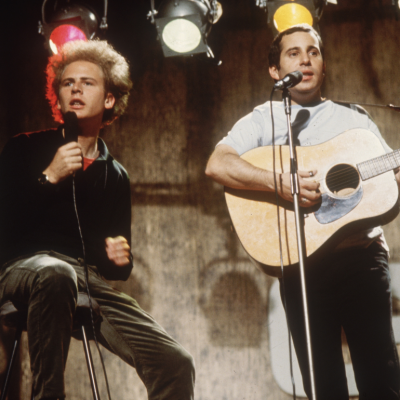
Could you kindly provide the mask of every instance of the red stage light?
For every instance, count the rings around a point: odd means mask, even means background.
[[[82,30],[73,25],[60,25],[53,30],[50,36],[49,43],[51,49],[53,53],[57,54],[59,49],[66,43],[70,41],[81,40],[87,40],[86,36]]]

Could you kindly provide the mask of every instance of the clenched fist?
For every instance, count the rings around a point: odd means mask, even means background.
[[[106,245],[106,250],[108,258],[117,266],[123,267],[129,264],[130,260],[130,247],[126,239],[121,236],[113,238],[110,237],[105,239]]]

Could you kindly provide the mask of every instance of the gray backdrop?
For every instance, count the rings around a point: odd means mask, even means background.
[[[144,19],[151,2],[141,1],[133,4],[118,0],[110,4],[110,42],[130,60],[135,81],[127,114],[102,132],[111,152],[128,170],[132,184],[132,247],[136,265],[129,281],[115,285],[131,295],[193,354],[197,368],[196,399],[201,400],[215,399],[226,400],[275,400],[292,398],[279,388],[272,374],[269,341],[268,296],[273,280],[255,269],[247,259],[233,232],[223,196],[223,188],[207,179],[204,174],[205,164],[215,145],[237,120],[268,99],[272,84],[268,74],[267,53],[272,36],[265,24],[266,15],[250,1],[222,1],[225,14],[211,32],[210,43],[223,64],[219,67],[193,59],[163,59],[152,26]],[[322,94],[329,99],[376,103],[399,103],[398,55],[400,23],[396,21],[386,1],[379,10],[379,2],[357,0],[328,6],[322,19],[321,32],[326,48],[327,75]],[[6,23],[2,28],[4,44],[1,66],[0,127],[0,149],[13,134],[54,126],[44,95],[46,54],[35,28],[40,12],[41,0],[11,4]],[[113,398],[146,400],[145,390],[134,371],[112,355],[104,352]],[[67,398],[74,399],[92,398],[81,343],[73,341],[67,368]],[[398,128],[400,114],[384,109],[368,108],[389,145],[394,148],[400,147]],[[30,379],[25,343],[21,351],[22,363],[13,380],[15,385],[9,399],[28,399]],[[400,262],[399,224],[397,219],[385,228],[393,262]],[[4,355],[12,333],[4,331],[1,350]],[[4,371],[4,357],[0,357],[0,371]],[[102,372],[96,355],[97,371]],[[104,398],[104,384],[100,378]]]

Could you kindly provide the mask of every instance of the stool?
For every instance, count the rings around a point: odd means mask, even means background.
[[[87,293],[79,292],[76,311],[74,316],[73,325],[73,337],[77,339],[82,340],[85,353],[86,359],[94,400],[99,400],[99,393],[91,353],[85,328],[85,325],[92,327],[89,300]],[[6,327],[16,328],[16,332],[11,356],[7,368],[5,381],[1,393],[0,400],[5,400],[8,388],[12,368],[19,344],[22,332],[27,330],[27,306],[19,307],[17,309],[11,301],[5,301],[0,308],[0,323]],[[93,316],[95,323],[101,321],[100,308],[96,300],[91,298],[93,312]],[[34,399],[32,386],[32,393],[31,398]]]

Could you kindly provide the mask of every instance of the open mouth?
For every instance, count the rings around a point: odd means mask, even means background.
[[[85,103],[79,99],[75,99],[71,100],[69,104],[72,106],[81,106],[85,105]]]
[[[311,79],[314,74],[310,71],[303,71],[303,80],[307,80]]]

